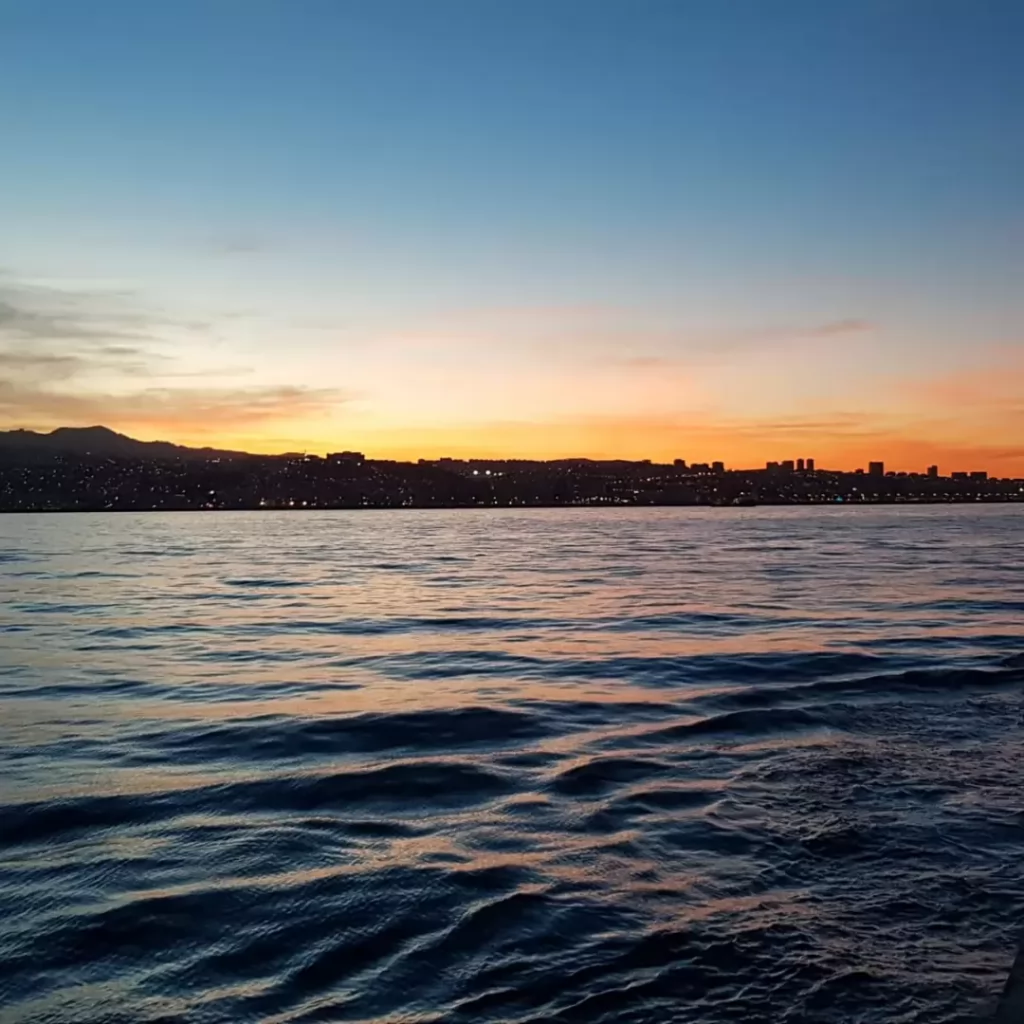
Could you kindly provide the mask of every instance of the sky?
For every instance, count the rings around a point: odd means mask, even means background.
[[[736,467],[801,456],[842,469],[880,458],[896,469],[983,469],[1024,476],[1024,7],[1018,0],[97,0],[0,0],[0,428],[103,424],[141,438],[267,451],[360,449],[377,458],[467,456],[721,459]]]

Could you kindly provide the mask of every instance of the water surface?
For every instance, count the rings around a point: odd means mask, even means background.
[[[518,1022],[864,1022],[967,1022],[999,992],[1024,915],[1024,541],[1024,509],[960,507],[153,514],[0,516],[0,1019],[12,1022]]]

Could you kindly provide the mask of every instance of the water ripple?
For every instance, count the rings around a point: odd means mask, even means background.
[[[1024,547],[1018,508],[915,508],[170,515],[3,516],[0,523],[0,852],[0,1003],[4,1022],[317,1022],[503,1024],[784,1022],[788,1024],[965,1024],[990,1008],[1011,960],[1024,904],[1024,808],[1019,791],[1024,759]]]

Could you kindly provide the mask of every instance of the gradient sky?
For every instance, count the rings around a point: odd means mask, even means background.
[[[266,450],[359,448],[378,457],[465,455],[722,458],[734,466],[808,455],[840,468],[883,457],[895,468],[971,469],[1024,475],[1024,3],[1008,0],[447,0],[0,0],[0,427],[103,423],[140,437]]]

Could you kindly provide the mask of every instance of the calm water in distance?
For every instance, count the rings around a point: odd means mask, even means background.
[[[610,1022],[966,1023],[999,992],[1024,918],[1024,508],[990,506],[82,515],[0,516],[0,1017],[4,1024],[341,1021],[368,1024]]]

